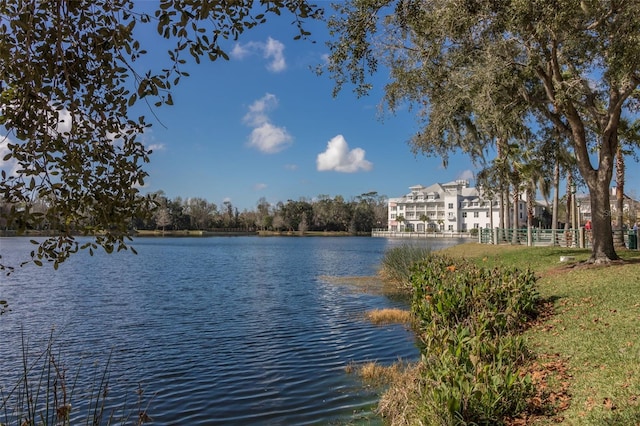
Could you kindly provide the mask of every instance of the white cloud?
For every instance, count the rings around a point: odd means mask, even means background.
[[[256,148],[265,153],[275,153],[280,151],[290,144],[292,140],[291,136],[287,133],[286,129],[275,126],[270,123],[265,123],[259,127],[253,129],[250,136],[249,145]]]
[[[349,146],[342,135],[337,135],[328,142],[326,151],[317,155],[317,171],[334,171],[347,173],[351,173],[359,171],[368,171],[372,169],[373,164],[365,159],[365,151],[360,148],[355,148],[349,151]]]
[[[286,70],[287,66],[284,54],[285,45],[281,42],[268,36],[267,42],[249,42],[245,44],[237,43],[230,53],[232,58],[242,60],[253,54],[260,54],[266,59],[270,61],[266,67],[269,71],[276,73]]]
[[[258,183],[253,186],[254,191],[260,191],[265,189],[269,186],[267,184],[263,183]]]
[[[243,119],[245,123],[253,128],[249,138],[248,145],[256,148],[265,153],[275,153],[284,149],[293,142],[293,138],[284,127],[279,127],[271,123],[268,112],[276,107],[278,103],[276,96],[272,94],[268,93],[262,98],[257,100],[249,107],[249,111]]]
[[[13,157],[7,161],[3,161],[4,158],[10,151],[7,145],[13,142],[9,138],[5,136],[0,138],[0,170],[4,170],[9,176],[17,176],[17,172],[19,168],[17,161]]]
[[[250,126],[254,127],[258,127],[265,123],[269,122],[267,112],[277,107],[278,101],[275,95],[268,93],[266,93],[264,97],[255,101],[249,108],[249,112],[244,117],[244,122]]]
[[[70,132],[72,127],[72,117],[70,112],[66,109],[61,109],[63,110],[58,111],[58,125],[56,131],[61,134]]]
[[[148,150],[157,151],[164,151],[166,148],[165,144],[159,144],[155,143],[157,144],[152,144],[147,147]]]
[[[241,60],[248,56],[251,53],[250,50],[245,47],[244,47],[239,43],[237,43],[234,47],[230,53],[230,56],[235,59]]]
[[[472,170],[467,169],[461,173],[460,174],[458,178],[458,179],[463,180],[472,180],[475,178],[474,174]]]
[[[286,62],[284,56],[284,51],[285,47],[283,43],[269,37],[267,41],[266,45],[264,49],[264,57],[267,59],[271,59],[271,62],[268,64],[267,69],[273,72],[280,72],[286,70]]]

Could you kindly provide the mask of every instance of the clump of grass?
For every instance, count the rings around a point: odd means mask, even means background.
[[[415,263],[428,257],[431,252],[430,248],[411,245],[404,245],[402,246],[393,248],[386,251],[382,259],[382,264],[379,273],[384,280],[389,281],[404,289],[409,290],[411,289],[410,279],[412,271],[412,267]]]
[[[378,386],[382,386],[399,382],[400,378],[404,376],[405,372],[409,367],[409,364],[399,361],[388,366],[382,365],[374,361],[370,361],[361,364],[351,363],[344,370],[349,374],[356,374],[367,384]]]
[[[394,377],[392,382],[382,396],[379,402],[377,411],[385,416],[386,424],[393,426],[409,426],[425,424],[423,420],[426,416],[424,403],[421,395],[426,385],[422,379],[424,376],[424,364],[419,362],[407,366],[401,373]]]
[[[374,324],[378,325],[385,324],[392,324],[396,323],[401,324],[412,324],[412,315],[409,310],[405,310],[394,308],[386,308],[382,309],[377,309],[369,311],[364,315],[368,320]]]
[[[46,426],[67,426],[78,423],[98,425],[127,424],[141,425],[151,421],[146,407],[142,408],[143,394],[140,384],[138,390],[138,404],[129,410],[108,408],[109,376],[111,356],[109,355],[104,369],[96,368],[90,390],[82,393],[79,389],[80,370],[70,379],[67,373],[68,371],[61,360],[61,353],[54,351],[54,339],[50,337],[45,349],[37,353],[30,353],[23,335],[22,348],[22,372],[14,385],[8,387],[0,382],[0,426],[9,426],[39,425]]]

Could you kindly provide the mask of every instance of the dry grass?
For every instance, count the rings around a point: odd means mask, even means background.
[[[356,374],[366,383],[371,385],[382,386],[397,382],[405,375],[405,371],[408,369],[408,365],[401,361],[395,363],[387,366],[382,365],[376,362],[372,361],[359,364],[353,363],[350,364],[345,367],[346,374]]]
[[[420,378],[424,375],[419,369],[424,368],[422,363],[417,363],[406,366],[401,373],[396,376],[394,380],[381,398],[378,405],[377,412],[385,418],[385,424],[393,426],[405,426],[424,425],[424,416],[426,412],[425,408],[422,404],[422,399],[420,396],[424,385]]]
[[[386,308],[384,309],[376,309],[368,312],[364,315],[369,321],[376,325],[397,323],[402,324],[412,324],[412,316],[411,311],[394,308]]]

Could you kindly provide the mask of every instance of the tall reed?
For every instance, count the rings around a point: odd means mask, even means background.
[[[428,257],[431,252],[430,248],[406,244],[399,247],[392,248],[386,251],[382,259],[380,273],[383,279],[394,283],[407,291],[411,290],[411,285],[410,280],[412,272],[412,266],[416,263]]]
[[[63,365],[61,352],[55,350],[53,334],[49,337],[45,349],[34,353],[29,352],[28,343],[23,332],[22,339],[21,370],[17,379],[10,384],[0,383],[0,426],[68,426],[72,424],[101,425],[133,424],[138,426],[151,421],[146,407],[142,407],[143,402],[141,386],[139,386],[136,406],[129,408],[124,404],[118,404],[109,397],[109,387],[111,354],[109,354],[104,367],[96,366],[87,392],[80,391],[82,365],[78,365],[76,372],[70,379],[67,368]]]

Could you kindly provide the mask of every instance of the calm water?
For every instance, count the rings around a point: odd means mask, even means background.
[[[412,334],[401,325],[374,326],[362,318],[367,310],[386,307],[406,307],[406,302],[381,295],[362,292],[355,284],[336,283],[333,277],[374,276],[385,250],[406,242],[381,238],[216,237],[139,239],[133,243],[139,254],[119,253],[115,255],[79,253],[57,270],[28,266],[0,279],[0,299],[9,299],[11,312],[0,317],[0,386],[5,393],[20,372],[23,332],[28,338],[28,346],[33,353],[43,349],[51,332],[71,377],[80,368],[78,389],[88,388],[111,354],[110,400],[115,405],[136,405],[138,384],[144,389],[144,404],[156,425],[264,424],[273,425],[328,424],[378,424],[373,414],[379,395],[362,385],[358,378],[345,372],[345,365],[373,360],[387,365],[401,359],[415,359],[418,355]],[[0,238],[0,251],[6,264],[18,263],[32,247],[26,238]],[[434,249],[461,242],[457,240],[418,241],[411,244],[438,244]]]

